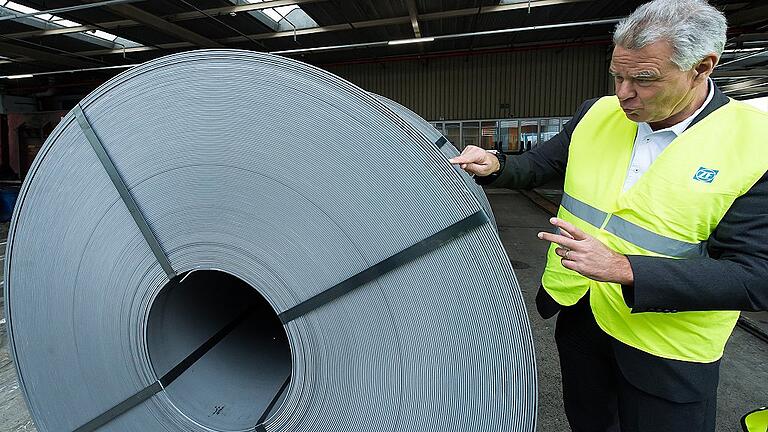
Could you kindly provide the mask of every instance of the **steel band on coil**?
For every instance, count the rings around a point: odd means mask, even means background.
[[[366,92],[326,71],[286,58],[237,50],[203,50],[168,56],[131,69],[102,85],[79,104],[85,124],[71,111],[46,141],[22,188],[9,233],[5,274],[6,309],[12,353],[22,388],[38,431],[74,431],[101,417],[97,431],[403,431],[488,430],[532,431],[535,427],[536,381],[531,333],[520,290],[492,223],[479,223],[435,244],[422,253],[283,324],[277,315],[445,231],[476,214],[487,214],[488,208],[425,132]],[[118,415],[103,416],[137,395],[145,398]]]

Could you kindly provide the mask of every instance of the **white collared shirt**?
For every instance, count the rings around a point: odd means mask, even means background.
[[[654,161],[668,145],[688,127],[695,117],[699,115],[711,101],[714,95],[714,86],[710,79],[708,86],[709,90],[707,98],[700,108],[687,118],[679,123],[670,127],[656,131],[652,130],[648,123],[643,122],[639,122],[636,138],[634,143],[632,156],[623,187],[624,192],[637,182],[640,177],[646,172]]]

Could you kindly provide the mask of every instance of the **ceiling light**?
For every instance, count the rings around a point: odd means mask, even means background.
[[[396,45],[416,43],[430,42],[434,41],[434,37],[424,37],[422,38],[403,39],[399,40],[392,40],[388,42],[388,45]]]
[[[727,53],[731,53],[748,52],[752,52],[762,50],[766,48],[760,47],[755,47],[753,48],[742,48],[726,49],[722,52]]]
[[[19,75],[10,75],[5,77],[5,78],[10,79],[16,79],[31,78],[34,76],[31,74],[21,74]]]

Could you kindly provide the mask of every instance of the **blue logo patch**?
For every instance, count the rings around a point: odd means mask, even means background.
[[[719,171],[717,170],[706,168],[701,166],[697,171],[693,177],[694,180],[701,181],[707,183],[712,183]]]

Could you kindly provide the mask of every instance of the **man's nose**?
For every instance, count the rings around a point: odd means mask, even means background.
[[[622,82],[615,84],[617,97],[622,101],[630,99],[636,96],[636,93],[632,84],[626,80]]]

